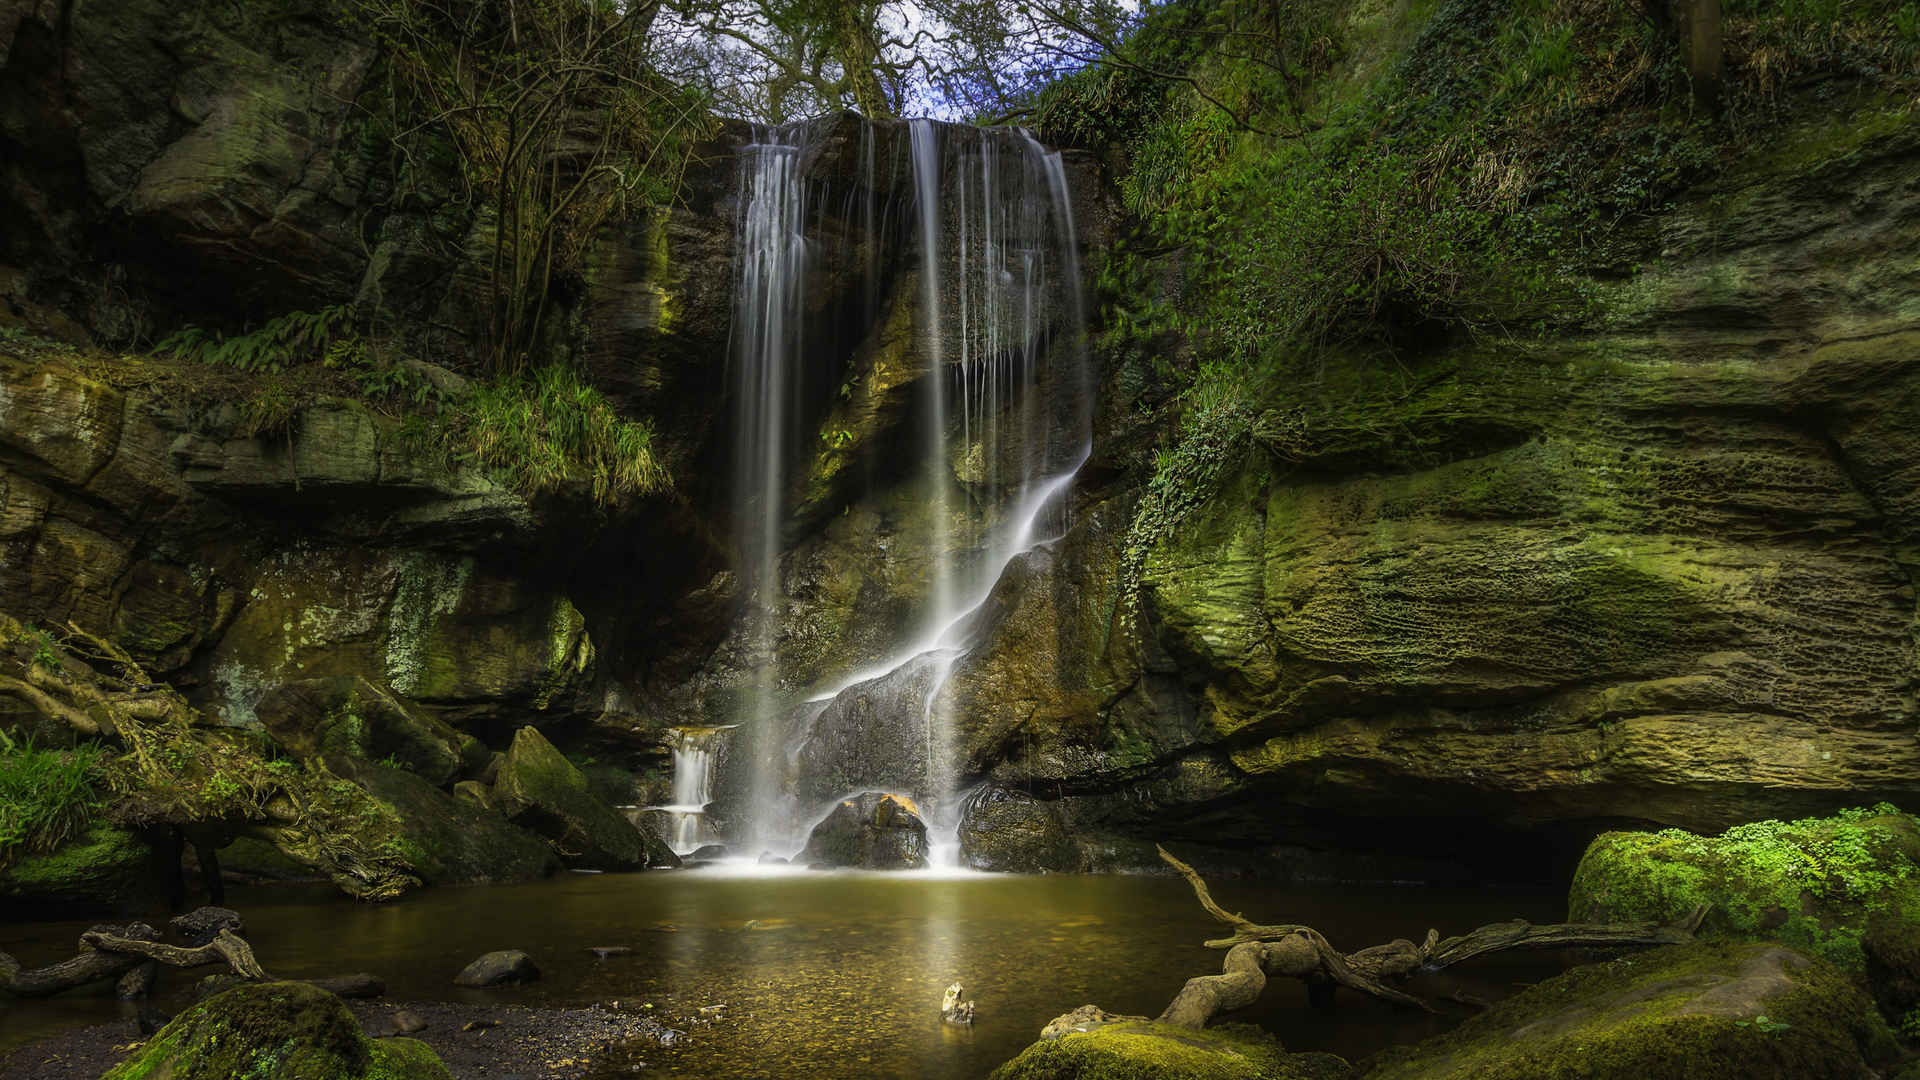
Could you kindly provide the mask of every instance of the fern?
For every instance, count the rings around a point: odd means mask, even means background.
[[[154,352],[176,358],[235,368],[250,373],[277,373],[289,365],[323,358],[335,344],[352,334],[352,311],[348,305],[332,305],[313,312],[294,311],[270,320],[251,333],[230,337],[189,325],[158,342]]]

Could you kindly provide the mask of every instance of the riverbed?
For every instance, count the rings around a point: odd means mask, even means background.
[[[235,888],[228,892],[264,965],[276,976],[308,978],[364,970],[386,980],[389,999],[537,1005],[612,1004],[645,1011],[687,1035],[673,1047],[641,1046],[608,1060],[608,1075],[800,1078],[920,1077],[978,1079],[1031,1043],[1047,1020],[1086,1002],[1124,1013],[1156,1014],[1188,977],[1217,971],[1222,953],[1201,945],[1223,929],[1203,914],[1185,882],[1172,877],[826,872],[715,867],[618,875],[572,874],[537,884],[431,889],[386,905],[359,905],[316,887]],[[1220,904],[1260,921],[1310,923],[1346,951],[1437,928],[1443,936],[1512,917],[1550,923],[1563,917],[1564,899],[1557,891],[1295,884],[1229,880],[1213,883]],[[1233,1018],[1263,1024],[1292,1048],[1361,1056],[1387,1045],[1415,1040],[1458,1023],[1464,1009],[1432,1018],[1343,994],[1333,1011],[1313,1011],[1300,984],[1276,980],[1256,1006]],[[68,1027],[112,1021],[123,1014],[105,989],[42,1002],[0,1002],[0,1052]],[[1491,1000],[1562,969],[1563,956],[1535,954],[1489,958],[1414,988],[1430,993],[1456,992]],[[526,987],[464,991],[450,980],[473,957],[494,949],[524,949],[539,963],[544,977]],[[0,947],[31,966],[65,958],[92,920],[0,926]],[[938,1013],[942,991],[958,980],[978,1005],[971,1028],[943,1024]],[[185,1002],[192,979],[165,975],[168,1009]],[[633,952],[598,959],[589,948],[627,945]]]

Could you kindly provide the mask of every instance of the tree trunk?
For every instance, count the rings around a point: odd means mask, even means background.
[[[1690,0],[1687,24],[1689,37],[1688,48],[1689,75],[1696,109],[1716,117],[1720,111],[1723,81],[1722,0]]]

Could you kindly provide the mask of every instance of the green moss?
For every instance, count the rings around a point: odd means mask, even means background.
[[[150,849],[135,833],[106,824],[94,824],[83,836],[48,853],[28,854],[0,872],[0,896],[22,901],[116,905],[132,902],[151,890]]]
[[[994,1071],[991,1080],[1313,1080],[1345,1076],[1345,1064],[1325,1055],[1289,1056],[1272,1036],[1250,1025],[1227,1025],[1198,1031],[1143,1021],[1114,1024],[1037,1043]]]
[[[1759,1077],[1856,1078],[1899,1057],[1899,1048],[1860,990],[1837,969],[1771,945],[1699,944],[1672,947],[1578,968],[1526,990],[1445,1035],[1375,1057],[1361,1073],[1370,1080],[1742,1080]]]
[[[426,1045],[400,1038],[378,1045],[364,1035],[356,1018],[338,997],[303,983],[268,983],[243,986],[216,995],[177,1016],[133,1057],[110,1071],[103,1080],[450,1080],[451,1074]]]
[[[1568,904],[1573,921],[1653,920],[1674,921],[1700,905],[1708,909],[1703,934],[1776,941],[1812,952],[1850,972],[1863,972],[1866,958],[1861,944],[1871,918],[1920,916],[1920,823],[1885,804],[1796,822],[1765,821],[1739,826],[1713,838],[1671,829],[1656,833],[1607,833],[1593,841],[1576,872]]]

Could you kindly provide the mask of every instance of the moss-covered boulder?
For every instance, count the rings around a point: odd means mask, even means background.
[[[661,839],[641,829],[591,792],[586,777],[534,727],[520,728],[500,765],[492,787],[492,801],[511,821],[544,837],[572,865],[606,871],[678,865],[678,859]]]
[[[300,756],[321,756],[332,762],[348,759],[386,762],[415,773],[438,786],[466,773],[476,772],[486,764],[488,752],[478,740],[435,718],[418,715],[360,675],[344,675],[287,681],[266,692],[254,708],[259,719],[282,745]]]
[[[1920,1003],[1920,821],[1885,804],[1824,818],[1757,822],[1736,827],[1714,838],[1678,831],[1603,834],[1591,844],[1576,871],[1569,897],[1569,919],[1576,922],[1675,921],[1700,906],[1707,910],[1700,931],[1706,937],[1775,941],[1814,954],[1859,977],[1873,973],[1877,999],[1896,1017]]]
[[[1327,1054],[1288,1054],[1276,1039],[1255,1026],[1230,1024],[1198,1031],[1139,1019],[1093,1026],[1091,1030],[1040,1040],[991,1074],[991,1080],[1345,1080],[1352,1070],[1344,1060]]]
[[[215,995],[182,1013],[152,1038],[136,1055],[109,1072],[103,1080],[231,1080],[243,1077],[272,1077],[276,1080],[452,1080],[452,1075],[427,1045],[404,1038],[370,1041],[347,1006],[335,995],[303,983],[278,982],[244,986]]]
[[[354,780],[376,799],[392,808],[400,822],[401,840],[408,862],[428,885],[534,880],[548,876],[561,868],[560,859],[552,846],[530,831],[513,824],[485,803],[442,791],[414,773],[386,766],[361,764],[353,773]]]
[[[1794,1077],[1804,1080],[1869,1080],[1900,1057],[1900,1049],[1862,991],[1834,966],[1774,944],[1698,943],[1669,947],[1575,969],[1529,988],[1445,1035],[1383,1053],[1363,1064],[1359,1074],[1367,1080],[1700,1080]]]
[[[95,908],[123,907],[157,895],[158,883],[151,848],[135,833],[105,824],[96,824],[85,834],[46,854],[26,854],[0,870],[0,900],[25,905],[78,905]]]

